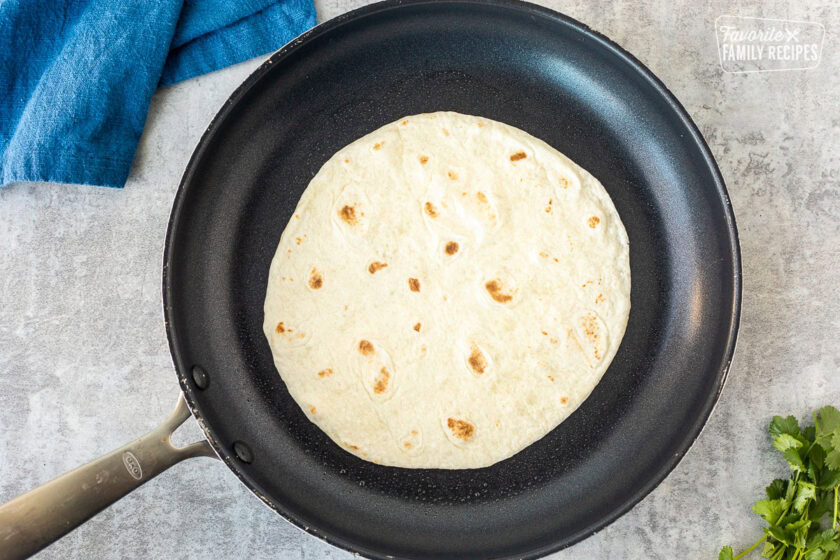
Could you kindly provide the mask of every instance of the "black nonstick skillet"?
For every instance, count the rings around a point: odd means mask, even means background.
[[[0,508],[0,558],[19,558],[36,551],[181,458],[217,454],[256,495],[279,514],[315,536],[368,557],[447,558],[533,558],[577,542],[609,524],[649,493],[675,466],[701,431],[720,393],[734,349],[740,309],[741,267],[736,228],[725,185],[706,144],[683,108],[651,72],[610,40],[559,13],[513,0],[496,1],[383,1],[319,25],[272,56],[234,93],[207,129],[185,172],[171,215],[163,267],[164,308],[172,355],[186,402],[208,439],[180,451],[168,444],[168,432],[188,415],[185,405],[159,430]],[[261,327],[268,267],[280,236],[309,180],[335,151],[368,132],[406,115],[443,110],[483,116],[521,128],[566,154],[600,180],[611,196],[629,235],[632,273],[632,309],[625,337],[613,363],[589,399],[562,425],[520,453],[487,469],[457,471],[392,469],[363,461],[341,450],[304,417],[277,374]]]

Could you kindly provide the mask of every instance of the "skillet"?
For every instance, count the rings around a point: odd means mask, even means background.
[[[335,545],[373,558],[538,557],[575,543],[609,524],[643,498],[673,469],[701,431],[721,391],[734,349],[740,311],[741,262],[734,218],[725,186],[708,147],[681,105],[642,64],[611,41],[574,20],[544,8],[512,0],[491,3],[469,0],[398,0],[369,5],[316,27],[277,52],[239,87],[210,124],[186,169],[172,209],[163,266],[164,311],[172,356],[186,403],[208,439],[178,450],[163,439],[189,415],[182,401],[172,418],[155,431],[0,508],[0,539],[10,545],[0,557],[21,558],[42,548],[118,498],[185,457],[218,455],[265,504],[299,527]],[[410,470],[373,465],[342,451],[304,417],[276,372],[262,330],[262,309],[269,265],[280,236],[309,180],[335,151],[368,132],[406,115],[443,110],[479,115],[518,127],[552,145],[596,176],[610,193],[629,235],[632,282],[630,322],[616,358],[593,393],[573,415],[545,437],[509,459],[477,471]],[[95,484],[80,492],[80,482],[96,475]]]

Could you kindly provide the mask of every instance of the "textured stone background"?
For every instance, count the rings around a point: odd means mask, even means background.
[[[725,541],[741,548],[759,536],[759,524],[749,510],[764,484],[787,469],[767,444],[765,425],[774,413],[792,413],[802,417],[825,403],[840,405],[840,302],[840,82],[837,78],[840,10],[824,2],[758,2],[674,0],[603,2],[553,0],[545,3],[610,36],[649,66],[679,98],[700,127],[720,165],[736,209],[744,260],[744,295],[741,334],[727,387],[706,429],[674,472],[633,510],[604,531],[552,558],[712,558]],[[180,174],[202,132],[228,95],[262,60],[255,60],[160,91],[155,97],[128,185],[123,190],[43,184],[19,184],[0,190],[0,503],[147,431],[168,414],[178,393],[161,318],[160,270],[166,223]],[[304,534],[264,507],[221,463],[203,459],[180,464],[42,553],[40,558],[350,558],[347,554]],[[741,75],[721,73],[712,22],[723,13],[821,22],[827,30],[822,62],[815,70]],[[321,21],[365,3],[358,0],[319,0]],[[199,437],[191,420],[183,439]]]

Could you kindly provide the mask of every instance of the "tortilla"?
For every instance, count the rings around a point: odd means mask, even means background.
[[[310,183],[282,235],[269,272],[264,327],[277,370],[305,415],[346,451],[379,464],[413,468],[479,468],[508,458],[554,429],[588,397],[611,362],[623,337],[630,310],[629,239],[609,195],[594,177],[550,146],[518,129],[489,119],[449,112],[404,117],[351,143],[326,162]]]

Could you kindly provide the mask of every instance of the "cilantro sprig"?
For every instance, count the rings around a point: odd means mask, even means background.
[[[717,560],[739,560],[763,544],[761,556],[773,560],[840,560],[840,528],[838,516],[838,494],[840,486],[840,411],[828,405],[814,414],[814,425],[801,429],[795,417],[775,416],[769,426],[773,446],[783,455],[791,470],[790,479],[776,479],[765,489],[766,497],[754,503],[753,511],[762,517],[767,524],[762,537],[750,547],[735,556],[731,546],[723,546]]]

